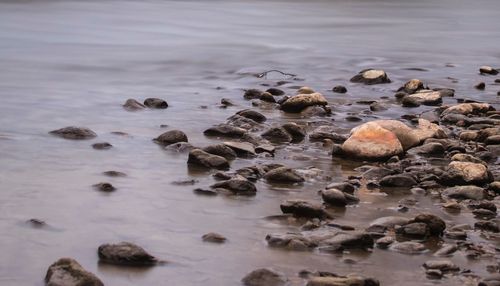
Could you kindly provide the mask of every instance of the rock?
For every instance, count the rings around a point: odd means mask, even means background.
[[[240,177],[241,178],[235,178],[220,182],[216,183],[211,186],[211,188],[215,189],[220,188],[225,189],[236,195],[252,196],[256,194],[257,190],[254,184],[251,182],[247,180]]]
[[[420,223],[410,223],[396,229],[396,231],[398,234],[410,237],[422,239],[426,238],[429,234],[429,229],[427,225],[427,224],[419,222]]]
[[[273,145],[269,144],[261,144],[255,148],[255,152],[260,154],[266,152],[274,156],[275,148]]]
[[[361,232],[339,232],[331,238],[321,241],[320,250],[325,251],[342,251],[348,249],[364,249],[373,248],[374,242],[373,238],[367,233]]]
[[[326,189],[336,189],[344,193],[351,194],[351,195],[354,194],[355,189],[356,189],[354,185],[353,185],[349,183],[346,182],[342,183],[332,183],[326,186]]]
[[[183,132],[179,130],[171,130],[161,134],[161,135],[153,140],[157,143],[165,146],[181,142],[188,142],[188,140],[187,135]]]
[[[346,141],[347,137],[344,135],[342,135],[335,133],[335,127],[327,125],[322,125],[324,126],[320,126],[313,130],[311,134],[309,135],[309,139],[312,141],[322,141],[325,139],[329,139],[336,143],[342,143]]]
[[[419,99],[414,97],[406,96],[404,96],[401,102],[403,107],[419,107],[421,104]]]
[[[391,250],[401,253],[406,254],[420,254],[426,251],[427,250],[423,244],[421,243],[416,242],[412,241],[406,241],[404,242],[394,242],[390,247]]]
[[[285,183],[298,183],[303,182],[306,180],[304,178],[293,169],[285,167],[278,167],[267,172],[264,176],[264,177],[268,182]]]
[[[111,192],[116,190],[116,189],[112,184],[104,182],[103,182],[93,185],[94,188],[99,191],[106,192]]]
[[[247,131],[246,130],[242,128],[236,127],[226,124],[220,124],[212,127],[204,131],[204,135],[209,136],[215,136],[233,138],[240,138],[244,136]]]
[[[471,200],[480,200],[484,198],[484,190],[480,187],[479,187],[472,185],[468,185],[466,186],[457,186],[445,189],[442,194],[447,197],[455,199],[464,200],[470,199]]]
[[[441,114],[441,118],[442,118],[447,115],[452,114],[460,114],[464,115],[473,114],[477,114],[484,113],[491,109],[492,109],[491,105],[486,103],[461,103],[463,104],[459,104],[446,108]]]
[[[127,175],[125,173],[117,171],[106,171],[101,174],[111,177],[126,177]]]
[[[103,282],[96,276],[92,273],[87,271],[75,260],[71,258],[61,258],[52,264],[48,269],[45,278],[45,285],[50,286],[104,286]]]
[[[115,244],[104,244],[98,247],[98,251],[99,261],[104,263],[120,265],[143,266],[151,266],[157,264],[159,261],[153,256],[148,253],[142,248],[132,243],[126,242],[122,242]]]
[[[299,94],[290,98],[281,104],[281,109],[286,112],[294,113],[298,113],[302,111],[306,108],[312,106],[324,106],[328,104],[327,100],[326,100],[322,94],[318,93],[312,93],[310,94]]]
[[[221,102],[221,105],[226,107],[229,106],[233,106],[235,105],[230,99],[226,98],[222,98],[220,104]]]
[[[129,111],[135,111],[144,109],[146,106],[134,99],[127,99],[123,106],[124,108],[125,109]]]
[[[370,232],[374,232],[383,233],[389,230],[393,229],[397,226],[401,226],[407,224],[409,221],[409,219],[404,217],[394,216],[388,216],[386,217],[381,217],[371,222],[366,230],[366,231]]]
[[[303,140],[305,138],[306,134],[306,133],[303,127],[295,123],[287,123],[283,125],[282,126],[282,127],[287,133],[291,135],[293,143],[294,142],[299,142]]]
[[[113,147],[110,143],[106,142],[98,142],[100,143],[96,143],[92,144],[92,148],[98,150],[104,150],[109,149]]]
[[[257,89],[248,89],[250,90],[245,90],[244,94],[244,98],[248,100],[251,99],[259,99],[262,94],[262,91]]]
[[[407,152],[420,155],[435,156],[443,156],[445,152],[445,149],[443,145],[439,143],[435,142],[431,142],[423,145],[412,148]]]
[[[232,149],[238,156],[247,157],[252,157],[256,155],[256,151],[254,147],[251,143],[245,142],[241,142],[227,141],[222,143],[224,144],[224,145]]]
[[[168,107],[168,103],[165,100],[157,98],[147,98],[144,102],[144,104],[146,107],[158,109],[165,109]]]
[[[188,164],[192,165],[196,165],[208,168],[221,169],[229,169],[229,164],[227,160],[223,157],[211,154],[199,149],[194,149],[189,152]]]
[[[331,217],[323,209],[321,204],[314,202],[307,201],[303,200],[288,200],[280,205],[280,208],[284,214],[292,214],[298,217],[315,218],[319,218],[321,219]]]
[[[370,105],[370,110],[375,112],[379,111],[383,111],[388,109],[388,107],[384,104],[379,102],[375,102],[371,104]]]
[[[273,143],[279,144],[280,143],[287,143],[292,141],[292,137],[284,128],[280,127],[272,127],[260,135],[264,138],[268,140]]]
[[[351,274],[347,276],[339,276],[313,277],[307,282],[306,286],[379,286],[380,284],[378,280],[371,278],[365,278],[358,275],[353,275]]]
[[[452,161],[468,162],[482,164],[486,166],[487,164],[483,161],[471,155],[462,153],[458,153],[454,155],[451,158]]]
[[[332,88],[332,90],[333,92],[338,93],[345,93],[347,92],[347,88],[345,86],[339,85]]]
[[[493,221],[478,221],[474,223],[474,228],[491,232],[498,233],[500,232],[500,229],[499,224]]]
[[[493,181],[490,173],[485,165],[481,164],[468,162],[452,161],[448,166],[445,173],[441,178],[441,183],[448,186],[461,185],[470,185],[468,184],[481,185]]]
[[[487,137],[485,141],[483,142],[487,145],[500,145],[500,135],[495,135]]]
[[[487,85],[483,82],[480,82],[474,86],[476,89],[480,90],[484,90],[486,86]]]
[[[379,181],[380,186],[385,187],[411,187],[417,184],[417,183],[413,177],[409,175],[403,174],[399,174],[395,175],[390,175],[383,178]]]
[[[205,233],[202,237],[202,240],[206,242],[219,243],[224,243],[227,239],[223,235],[216,233],[211,232],[206,234]]]
[[[235,114],[254,120],[256,122],[261,123],[266,121],[267,119],[264,115],[256,111],[250,109],[246,109],[244,110],[239,111]]]
[[[424,263],[423,266],[426,269],[436,269],[442,271],[443,273],[450,272],[459,271],[460,269],[459,267],[452,262],[448,260],[429,260]]]
[[[420,223],[418,222],[424,223],[428,226],[430,235],[437,236],[438,236],[442,235],[446,227],[446,223],[440,218],[432,214],[427,213],[423,213],[418,215],[413,219],[408,222],[408,224],[413,223]]]
[[[481,66],[479,70],[481,74],[497,75],[499,72],[499,71],[489,66]]]
[[[302,86],[304,87],[300,87],[297,91],[297,94],[312,94],[316,92],[311,88],[306,86]]]
[[[452,244],[444,244],[441,248],[434,253],[434,256],[450,256],[455,252],[459,249],[458,248],[456,245]]]
[[[288,284],[288,280],[283,274],[271,269],[267,268],[260,268],[262,269],[257,269],[253,271],[248,274],[242,279],[242,283],[246,286],[284,286]]]
[[[383,249],[387,249],[391,244],[395,242],[395,240],[393,237],[389,236],[384,236],[384,237],[377,239],[375,243],[379,248]]]
[[[276,100],[273,95],[268,92],[263,92],[260,97],[259,99],[262,101],[266,102],[275,103],[276,103]]]
[[[165,150],[167,150],[182,153],[192,151],[190,150],[194,149],[196,148],[189,143],[187,142],[179,142],[177,143],[176,143],[165,146]]]
[[[285,94],[286,93],[282,90],[277,88],[270,88],[265,91],[273,95],[274,96],[280,96]]]
[[[415,101],[418,105],[438,105],[443,102],[442,101],[442,95],[440,91],[425,90],[421,90],[413,94],[408,95],[403,98],[403,106],[405,106],[405,100]]]
[[[285,248],[290,250],[299,251],[304,251],[309,250],[317,246],[316,242],[305,237],[302,234],[289,233],[285,234],[268,234],[265,239],[270,247],[281,248]]]
[[[216,196],[217,194],[217,192],[213,190],[205,189],[201,188],[197,188],[193,190],[194,193],[199,195],[210,196]]]
[[[321,194],[324,201],[330,205],[343,207],[350,203],[354,203],[359,201],[359,199],[358,199],[352,195],[344,193],[342,191],[335,189],[331,188],[333,189],[327,189],[322,191]]]
[[[80,140],[91,139],[97,137],[97,134],[88,128],[84,127],[80,127],[70,126],[69,127],[65,127],[57,130],[50,131],[49,133],[63,138],[65,139]]]
[[[402,91],[408,94],[412,94],[422,89],[424,89],[424,86],[422,81],[418,79],[412,79],[407,82],[400,88],[399,87],[398,91]]]
[[[215,145],[210,145],[202,149],[204,151],[208,153],[222,157],[223,157],[227,160],[234,160],[237,156],[236,152],[231,148],[227,146],[224,144],[213,144]]]
[[[391,81],[388,77],[385,71],[381,70],[369,69],[365,69],[367,70],[363,70],[349,80],[352,82],[357,83],[363,83],[368,85],[379,84],[390,83]]]
[[[485,278],[480,282],[479,282],[478,286],[499,286],[500,284],[500,275],[499,273],[495,273]]]

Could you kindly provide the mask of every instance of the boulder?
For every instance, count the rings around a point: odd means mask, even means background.
[[[280,143],[287,143],[292,141],[292,137],[284,128],[280,127],[273,127],[261,134],[262,138],[264,138],[268,140],[273,143],[279,144]]]
[[[252,196],[256,194],[257,190],[254,184],[251,182],[239,176],[239,178],[235,178],[220,182],[216,183],[211,186],[211,188],[216,189],[224,189],[229,191],[234,194],[239,195]]]
[[[104,284],[99,278],[92,273],[87,271],[75,260],[71,258],[62,258],[52,264],[48,269],[45,278],[45,285],[50,286],[103,286]]]
[[[229,169],[229,164],[227,160],[223,157],[211,154],[199,149],[194,149],[189,152],[188,164],[200,166],[208,168],[220,169],[224,170],[225,169]]]
[[[402,91],[408,94],[412,94],[420,90],[424,89],[424,86],[422,81],[418,79],[411,79],[398,89],[398,91]]]
[[[466,200],[468,199],[473,200],[481,200],[484,198],[485,194],[484,190],[480,187],[479,187],[472,185],[469,185],[465,186],[457,186],[445,189],[442,193],[445,196],[453,199]]]
[[[373,238],[367,233],[361,232],[338,232],[331,238],[321,241],[319,248],[323,251],[341,251],[349,249],[364,249],[373,248],[374,242]]]
[[[264,176],[264,177],[268,182],[285,183],[297,183],[304,182],[305,180],[298,172],[293,169],[286,167],[279,167],[271,170],[267,172]]]
[[[99,261],[104,263],[120,265],[139,266],[151,266],[157,264],[159,261],[153,256],[146,252],[143,248],[132,243],[126,242],[122,242],[114,244],[104,244],[98,247],[98,251]]]
[[[220,124],[212,127],[204,131],[204,135],[209,136],[227,137],[230,138],[240,138],[244,136],[247,131],[246,130],[242,128],[236,127],[226,124]]]
[[[318,203],[309,201],[301,200],[288,200],[280,205],[282,212],[286,214],[292,214],[297,217],[314,218],[318,218],[322,219],[331,217],[325,211],[322,207],[322,205]]]
[[[363,83],[367,85],[380,84],[389,83],[391,82],[384,70],[369,69],[365,69],[360,72],[349,80],[352,82],[357,83]]]
[[[135,111],[144,109],[146,106],[134,99],[127,99],[125,103],[123,105],[124,109],[125,109],[128,111]]]
[[[231,148],[227,146],[224,144],[213,144],[215,145],[210,145],[202,149],[204,151],[211,154],[223,157],[227,160],[234,160],[237,156],[236,152]]]
[[[146,100],[145,98],[144,104],[146,107],[158,109],[165,109],[168,107],[168,103],[165,100],[157,98],[147,98]]]
[[[283,274],[271,269],[267,268],[260,268],[262,269],[257,269],[253,271],[248,274],[242,279],[242,283],[246,286],[284,286],[288,284],[288,280]]]
[[[49,133],[63,138],[65,139],[80,140],[91,139],[97,137],[97,134],[88,128],[84,127],[80,127],[70,126],[59,129],[51,131]]]
[[[254,120],[256,122],[261,123],[266,121],[267,119],[264,115],[256,111],[250,109],[246,109],[244,110],[239,111],[235,114]]]
[[[302,111],[306,108],[312,106],[324,106],[328,104],[328,102],[322,94],[318,93],[313,93],[309,94],[299,94],[290,98],[281,104],[281,109],[286,112],[294,113],[298,113]]]
[[[188,142],[188,140],[187,135],[183,132],[179,130],[172,130],[165,132],[153,140],[157,143],[165,146],[181,142]]]
[[[441,178],[441,183],[448,186],[461,185],[481,185],[493,181],[492,177],[485,165],[477,163],[453,161],[447,166],[446,171]]]

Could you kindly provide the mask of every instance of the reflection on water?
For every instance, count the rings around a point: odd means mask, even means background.
[[[416,270],[429,256],[408,256],[377,250],[370,254],[352,254],[357,264],[342,264],[341,258],[330,254],[289,252],[267,248],[263,239],[267,233],[295,228],[264,217],[279,214],[279,203],[288,197],[312,198],[324,184],[307,182],[302,188],[285,190],[259,182],[256,198],[204,197],[193,195],[192,188],[212,184],[211,176],[190,173],[186,165],[186,155],[163,151],[150,140],[162,133],[162,124],[185,131],[193,145],[204,146],[214,141],[201,135],[204,129],[249,106],[242,98],[242,89],[289,79],[276,74],[260,79],[250,75],[276,68],[294,74],[304,81],[293,81],[288,86],[307,85],[323,92],[333,105],[336,125],[347,130],[356,124],[342,120],[347,113],[365,110],[367,106],[346,104],[361,99],[378,99],[384,95],[388,104],[395,102],[392,96],[400,83],[416,76],[434,87],[444,86],[457,89],[457,97],[484,99],[499,104],[494,89],[479,93],[471,88],[480,78],[476,68],[482,64],[500,65],[500,32],[496,26],[500,11],[496,0],[466,1],[337,1],[0,1],[0,187],[0,285],[41,285],[47,266],[60,257],[71,256],[110,285],[161,285],[167,281],[173,285],[235,285],[248,272],[258,267],[273,266],[294,278],[299,270],[309,268],[345,273],[360,272],[377,277],[386,285],[422,285],[426,279]],[[144,271],[97,265],[96,247],[103,242],[134,241],[159,257],[173,263]],[[380,196],[360,191],[360,206],[336,213],[339,222],[362,228],[374,217],[394,214],[393,206],[403,195]],[[276,161],[296,166],[317,166],[337,181],[352,174],[352,167],[332,162],[326,150],[319,147],[303,152],[318,159],[297,162],[283,151],[278,151]],[[96,151],[89,147],[94,141],[75,142],[52,137],[46,132],[68,125],[88,126],[99,134],[98,140],[111,142],[115,148],[107,151]],[[374,87],[353,85],[346,81],[361,69],[371,66],[386,69],[394,84]],[[171,107],[164,111],[125,112],[120,105],[128,98],[142,100],[147,97],[165,98]],[[222,233],[230,239],[225,245],[201,244],[200,235],[213,231]],[[100,194],[90,187],[106,179],[119,189],[113,194]],[[47,229],[22,226],[30,217],[47,221]],[[402,112],[401,108],[391,108],[376,115],[398,119]],[[223,96],[239,104],[234,108],[218,109],[217,104]],[[336,84],[345,84],[350,92],[346,96],[328,92]],[[272,110],[264,110],[272,123],[289,118]],[[194,186],[175,185],[170,182],[193,177],[200,181]],[[128,177],[107,178],[100,173],[109,170],[123,171]],[[236,160],[231,169],[255,164],[258,160]],[[419,207],[437,210],[429,198],[421,197]],[[452,222],[464,218],[441,212],[442,217]],[[127,132],[130,136],[115,135],[114,131]],[[464,257],[457,257],[458,262],[465,263]],[[411,110],[418,113],[427,107]]]

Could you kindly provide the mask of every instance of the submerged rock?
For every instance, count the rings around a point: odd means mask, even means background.
[[[332,88],[332,90],[333,92],[338,93],[345,93],[347,92],[347,88],[345,86],[339,85]]]
[[[392,175],[386,176],[380,180],[379,185],[385,187],[411,187],[417,184],[416,180],[411,176],[406,174],[395,174],[397,175]]]
[[[45,285],[50,286],[104,286],[104,283],[96,276],[92,273],[87,271],[75,260],[71,258],[61,258],[52,264],[48,269],[45,278]]]
[[[211,154],[223,157],[227,160],[234,160],[237,156],[236,152],[231,148],[227,146],[224,144],[216,144],[214,145],[210,145],[202,149],[204,151]]]
[[[369,69],[365,69],[360,72],[349,80],[352,82],[359,83],[363,83],[368,85],[379,84],[390,83],[391,81],[388,77],[385,71],[381,70]]]
[[[334,206],[338,206],[342,207],[348,205],[346,204],[355,203],[359,201],[359,199],[354,196],[347,193],[345,193],[337,189],[330,188],[330,189],[323,190],[321,193],[323,200],[328,204]]]
[[[416,242],[412,241],[407,241],[403,242],[396,242],[392,243],[389,249],[390,249],[397,252],[405,254],[420,254],[426,251],[427,250],[425,246],[421,243]]]
[[[240,138],[244,136],[247,131],[246,130],[242,128],[236,127],[226,124],[220,124],[212,127],[204,131],[204,135],[209,136],[215,136],[233,138]]]
[[[190,150],[194,149],[196,148],[189,143],[187,142],[177,142],[179,143],[174,143],[166,146],[165,149],[170,151],[182,153],[192,151]]]
[[[298,172],[293,169],[285,167],[278,167],[267,172],[264,176],[264,177],[268,182],[287,183],[297,183],[304,182],[305,180]]]
[[[286,112],[294,113],[298,113],[302,111],[306,108],[312,106],[324,106],[328,104],[328,102],[322,94],[318,93],[313,93],[309,94],[299,94],[290,98],[281,104],[281,109]]]
[[[157,98],[148,98],[144,101],[144,105],[150,108],[162,109],[166,109],[168,107],[168,103],[165,100]]]
[[[257,190],[254,184],[251,182],[247,180],[240,177],[241,178],[236,178],[216,183],[211,186],[211,188],[216,189],[224,189],[229,191],[234,194],[239,195],[252,196],[256,194]]]
[[[104,150],[109,149],[113,147],[114,146],[107,142],[98,142],[100,143],[96,143],[92,144],[92,148],[98,150]]]
[[[126,174],[122,172],[116,171],[110,170],[112,171],[106,171],[101,174],[111,177],[124,177],[128,176]]]
[[[286,214],[292,214],[298,217],[315,218],[319,218],[321,219],[330,217],[330,215],[323,209],[321,204],[314,202],[302,200],[288,200],[280,205],[282,212]]]
[[[466,186],[457,186],[445,189],[442,194],[447,197],[455,199],[466,200],[468,199],[473,200],[479,200],[483,199],[484,195],[484,190],[480,187],[479,187],[473,185],[470,185]]]
[[[295,123],[291,122],[292,123],[287,123],[283,125],[282,126],[282,127],[285,131],[291,135],[293,143],[294,142],[298,142],[304,139],[306,135],[306,133],[303,127]]]
[[[490,173],[485,165],[477,163],[453,161],[447,166],[445,174],[441,178],[441,182],[446,185],[450,186],[459,185],[469,185],[467,184],[481,185],[493,181]]]
[[[124,103],[123,108],[129,111],[135,111],[144,109],[146,106],[134,99],[129,99]]]
[[[280,143],[287,143],[292,141],[292,137],[284,128],[280,127],[273,127],[261,134],[262,137],[268,140],[273,143],[279,144]]]
[[[408,222],[408,224],[415,223],[423,223],[427,225],[428,226],[430,235],[437,236],[441,236],[446,228],[446,223],[440,218],[432,214],[427,213],[423,213],[418,215],[414,218]]]
[[[288,284],[288,280],[283,274],[271,269],[267,268],[260,268],[262,269],[257,269],[253,271],[248,274],[242,279],[242,283],[246,286],[284,286]]]
[[[199,149],[194,149],[189,152],[188,164],[193,165],[209,168],[220,169],[224,170],[225,169],[229,169],[229,164],[227,160],[223,157],[211,154]]]
[[[66,139],[79,140],[91,139],[97,137],[97,134],[88,128],[84,127],[80,127],[70,126],[59,129],[51,131],[49,133]]]
[[[148,253],[142,248],[132,243],[126,242],[122,242],[115,244],[102,244],[98,249],[99,261],[106,263],[119,265],[142,266],[151,266],[157,264],[159,261],[153,256]]]
[[[379,281],[373,278],[367,278],[357,275],[351,274],[347,276],[337,276],[339,275],[313,277],[307,282],[306,286],[378,286],[380,285]]]
[[[179,130],[171,130],[161,134],[161,135],[154,139],[155,142],[165,146],[168,145],[177,143],[182,142],[188,142],[188,138],[186,134],[183,132]]]
[[[219,243],[224,243],[227,239],[227,238],[220,234],[211,232],[206,234],[205,233],[202,237],[202,240],[206,242]]]
[[[244,110],[239,111],[235,114],[254,120],[256,122],[261,123],[266,121],[267,119],[264,115],[256,111],[250,109],[246,109]]]
[[[495,69],[490,66],[481,66],[479,69],[480,73],[483,74],[496,75],[500,72],[499,71]]]
[[[331,251],[335,252],[350,249],[364,249],[373,248],[374,242],[373,238],[367,233],[361,232],[339,232],[331,238],[321,241],[319,248],[323,251]]]
[[[103,182],[93,185],[94,188],[99,191],[106,192],[112,192],[116,190],[116,188],[111,184],[106,182]]]

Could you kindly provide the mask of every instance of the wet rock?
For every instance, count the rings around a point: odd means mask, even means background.
[[[468,162],[482,164],[486,166],[487,164],[483,161],[471,155],[462,153],[460,153],[453,155],[451,158],[452,161]]]
[[[347,140],[347,136],[335,133],[335,127],[327,125],[322,125],[324,126],[320,126],[313,130],[311,134],[309,135],[309,139],[312,141],[322,141],[325,139],[329,139],[336,143],[342,143],[346,141]]]
[[[111,177],[126,177],[127,175],[125,173],[117,171],[106,171],[101,174]]]
[[[414,97],[406,96],[404,96],[401,102],[403,107],[419,107],[421,104],[419,99]]]
[[[459,267],[452,262],[448,260],[429,260],[424,263],[423,266],[426,269],[435,269],[439,270],[444,273],[449,272],[453,272],[458,271],[461,269]]]
[[[448,166],[445,173],[441,179],[441,183],[449,186],[460,185],[467,185],[469,184],[480,185],[491,182],[492,178],[486,166],[482,164],[468,162],[452,161]]]
[[[273,157],[274,155],[275,149],[276,149],[273,145],[269,144],[260,144],[262,145],[258,145],[255,149],[255,152],[259,154],[265,152],[271,154]]]
[[[193,190],[194,193],[199,195],[210,196],[216,196],[217,194],[217,192],[213,190],[200,188],[197,188]]]
[[[208,168],[221,169],[229,169],[229,164],[227,160],[223,157],[211,154],[199,149],[194,149],[189,152],[188,164],[195,165]]]
[[[333,276],[317,277],[313,277],[307,282],[306,286],[378,286],[380,285],[379,281],[373,278],[367,278],[357,275],[351,274],[347,276],[339,276],[337,275]]]
[[[416,242],[412,241],[406,241],[404,242],[394,242],[390,247],[391,250],[401,253],[406,254],[420,254],[426,251],[427,250],[423,244],[421,243]]]
[[[213,144],[215,145],[210,145],[202,149],[204,151],[208,153],[222,157],[226,159],[227,160],[234,160],[237,156],[236,152],[231,148],[227,146],[224,144]]]
[[[241,178],[235,178],[220,182],[216,183],[211,186],[211,188],[215,189],[220,188],[225,189],[236,195],[252,196],[256,194],[257,190],[254,184],[251,182],[247,180],[240,177]]]
[[[295,123],[287,123],[283,125],[282,126],[282,127],[287,133],[291,135],[293,143],[294,142],[299,142],[303,140],[305,138],[306,134],[306,133],[303,127]]]
[[[97,137],[97,134],[88,128],[84,127],[80,127],[70,126],[59,129],[51,131],[49,133],[63,138],[65,139],[80,140],[91,139]]]
[[[347,88],[345,86],[339,85],[332,88],[332,90],[333,92],[338,93],[345,93],[347,92]]]
[[[302,111],[306,108],[312,106],[326,106],[328,103],[322,94],[318,93],[312,93],[310,94],[299,94],[290,98],[281,104],[281,109],[286,112],[293,113],[298,113]]]
[[[264,176],[264,177],[268,182],[285,183],[300,183],[305,181],[305,180],[298,172],[293,169],[286,167],[278,167],[267,172]]]
[[[403,106],[411,105],[412,104],[417,104],[414,106],[423,105],[428,105],[432,106],[434,105],[438,105],[443,102],[442,101],[442,93],[439,91],[425,90],[421,90],[413,94],[408,95],[403,98]],[[412,103],[407,103],[407,105],[405,105],[405,100],[406,100]]]
[[[412,79],[407,82],[400,88],[399,87],[398,91],[402,91],[408,94],[412,94],[422,89],[424,89],[424,86],[422,81],[418,79]]]
[[[409,153],[422,155],[433,156],[443,156],[445,152],[445,149],[443,145],[439,143],[430,142],[421,146],[418,146],[413,148],[408,151]]]
[[[144,109],[146,106],[134,99],[127,99],[127,100],[123,105],[124,109],[128,110],[129,111],[135,111]]]
[[[98,150],[104,150],[109,149],[113,147],[110,143],[106,142],[98,142],[100,143],[96,143],[92,144],[92,148]]]
[[[226,98],[222,98],[220,104],[221,102],[221,105],[226,107],[229,106],[233,106],[235,105],[230,99]]]
[[[370,232],[374,232],[383,233],[389,230],[393,229],[397,226],[406,225],[409,221],[409,219],[404,217],[394,216],[389,216],[385,217],[381,217],[371,222],[366,230],[366,231]]]
[[[426,213],[422,214],[419,214],[413,219],[408,222],[409,224],[412,223],[424,223],[428,226],[430,235],[438,236],[442,235],[446,227],[446,223],[440,218],[432,214]]]
[[[452,244],[444,244],[439,250],[434,253],[434,256],[450,256],[458,250],[458,248],[456,245]]]
[[[256,111],[250,109],[246,109],[244,110],[239,111],[235,114],[254,120],[256,122],[261,123],[266,121],[267,119],[264,115]]]
[[[246,286],[284,286],[288,284],[288,280],[283,274],[271,269],[267,268],[260,268],[262,269],[257,269],[253,271],[248,274],[242,279],[242,283]]]
[[[417,184],[417,183],[413,177],[409,175],[403,174],[399,174],[395,175],[390,175],[383,178],[379,181],[380,186],[385,187],[411,187]]]
[[[341,251],[349,249],[364,249],[373,248],[374,242],[373,238],[367,233],[361,232],[339,232],[332,237],[326,240],[321,241],[319,248],[323,251]]]
[[[241,142],[227,141],[222,143],[224,144],[224,145],[232,149],[238,156],[243,157],[252,157],[256,155],[256,151],[254,147],[251,143],[245,142]]]
[[[370,105],[370,110],[375,112],[379,111],[383,111],[388,109],[388,107],[384,104],[379,102],[375,102],[371,104]]]
[[[497,208],[494,202],[493,202],[485,200],[481,201],[472,201],[468,203],[468,207],[471,209],[483,209],[488,210],[494,213],[495,213],[497,212]]]
[[[145,98],[144,104],[146,107],[158,109],[165,109],[168,107],[168,103],[165,100],[157,98],[147,98],[146,100]]]
[[[240,138],[244,136],[247,131],[246,130],[242,128],[236,127],[226,124],[220,124],[212,127],[204,131],[204,135],[209,136],[215,136],[233,138]]]
[[[187,142],[179,142],[177,143],[176,143],[165,146],[165,150],[167,150],[180,153],[188,152],[196,148]]]
[[[292,137],[284,128],[280,127],[273,127],[261,134],[262,137],[268,140],[273,143],[279,144],[280,143],[287,143],[292,141]]]
[[[457,186],[445,189],[442,194],[447,197],[460,200],[468,200],[466,199],[475,200],[479,200],[483,199],[484,195],[484,190],[480,187],[479,187],[472,185],[469,185],[465,186]]]
[[[491,232],[498,233],[500,232],[500,228],[498,224],[499,223],[497,223],[493,221],[476,221],[473,228]]]
[[[381,70],[369,69],[365,69],[367,70],[363,70],[349,80],[352,82],[357,83],[363,83],[368,85],[379,84],[390,83],[391,81],[388,77],[385,71]]]
[[[103,182],[93,185],[94,189],[99,190],[97,191],[108,192],[112,192],[116,190],[116,188],[111,184],[106,182]]]
[[[332,183],[326,186],[326,189],[336,189],[344,193],[351,194],[351,195],[354,194],[355,188],[356,190],[355,186],[349,183],[345,182],[341,183]]]
[[[340,190],[334,189],[326,189],[321,192],[322,197],[325,202],[330,205],[343,207],[351,203],[356,203],[360,200],[359,199],[352,195],[345,193],[341,192]]]
[[[302,86],[304,87],[300,87],[297,91],[297,94],[312,94],[316,92],[311,88],[306,86]]]
[[[474,86],[476,89],[480,90],[484,90],[486,86],[487,85],[483,82],[480,82]]]
[[[265,91],[273,95],[274,96],[280,96],[285,94],[286,93],[282,90],[277,88],[270,88]]]
[[[384,237],[377,239],[375,243],[377,246],[378,247],[382,249],[387,249],[391,244],[395,242],[395,240],[393,237],[389,236],[384,236]]]
[[[257,122],[252,119],[237,114],[234,115],[228,118],[227,123],[231,126],[241,128],[247,130],[257,130],[261,128],[261,125]]]
[[[271,234],[267,235],[265,239],[270,247],[279,248],[284,248],[289,250],[300,251],[306,251],[311,249],[317,246],[316,242],[303,236],[302,234],[288,233],[286,234]]]
[[[98,254],[100,262],[111,264],[121,265],[140,266],[151,266],[157,264],[159,261],[153,256],[146,252],[143,248],[132,243],[126,242],[122,242],[114,244],[104,244],[98,247]]]
[[[165,132],[153,140],[157,143],[165,146],[181,142],[188,142],[188,140],[187,135],[183,132],[179,130],[172,130]]]
[[[481,66],[479,70],[481,74],[497,75],[499,72],[499,71],[495,69],[490,66]]]
[[[280,208],[284,214],[292,214],[298,217],[315,218],[319,218],[321,219],[330,217],[328,213],[326,213],[321,204],[314,202],[302,200],[288,200],[280,205]]]
[[[260,97],[260,100],[265,102],[276,103],[276,100],[274,96],[268,92],[263,92]]]
[[[104,286],[103,282],[96,276],[92,273],[87,271],[75,260],[71,258],[61,258],[52,264],[48,269],[45,278],[45,285],[50,286]]]
[[[446,108],[441,114],[442,119],[445,115],[456,114],[463,114],[461,115],[476,114],[484,113],[486,112],[492,108],[489,104],[485,103],[461,103],[463,104],[459,104]]]
[[[495,135],[487,137],[485,141],[483,142],[487,145],[500,145],[500,135]]]
[[[206,242],[219,243],[224,243],[227,239],[223,235],[216,233],[211,232],[206,234],[205,233],[202,237],[202,240]]]
[[[410,223],[396,229],[396,231],[398,234],[414,238],[418,238],[422,239],[427,237],[429,234],[429,229],[426,223]]]
[[[244,92],[244,98],[248,100],[253,99],[259,99],[262,94],[262,91],[257,89],[249,89]]]
[[[485,278],[481,281],[479,282],[478,286],[499,286],[500,284],[500,275],[499,273],[495,273]]]

